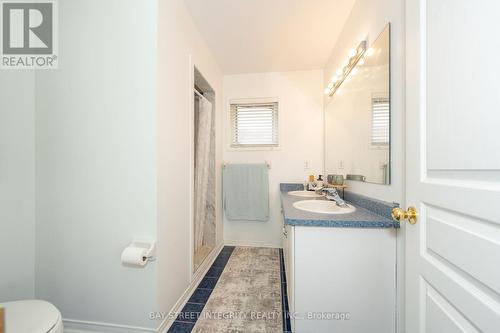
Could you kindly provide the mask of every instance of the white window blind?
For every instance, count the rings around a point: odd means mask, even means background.
[[[371,138],[371,144],[375,146],[386,146],[389,144],[390,130],[390,114],[389,112],[390,108],[389,99],[385,98],[373,97],[372,100],[372,115]]]
[[[278,103],[259,103],[243,104],[235,103],[230,105],[230,112],[232,136],[231,147],[271,147],[278,146]]]

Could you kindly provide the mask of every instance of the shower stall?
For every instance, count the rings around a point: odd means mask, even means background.
[[[198,268],[215,247],[216,237],[216,218],[215,149],[215,95],[213,89],[195,67],[194,78],[194,179],[193,204],[193,238],[194,242],[193,271],[196,271]]]

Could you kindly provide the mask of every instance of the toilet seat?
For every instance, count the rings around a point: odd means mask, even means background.
[[[39,300],[24,300],[18,301],[4,303],[0,303],[0,307],[3,307],[5,311],[5,323],[6,333],[62,333],[63,331],[62,318],[60,312],[55,306],[48,302]]]

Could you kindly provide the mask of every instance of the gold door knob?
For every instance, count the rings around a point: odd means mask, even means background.
[[[407,211],[401,208],[397,207],[392,209],[392,218],[397,221],[400,222],[403,220],[408,220],[409,223],[413,225],[417,223],[418,214],[416,208],[414,207],[409,207]]]

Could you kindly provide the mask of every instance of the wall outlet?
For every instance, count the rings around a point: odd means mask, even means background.
[[[310,167],[309,166],[309,162],[310,161],[306,160],[304,162],[304,169],[309,169]]]
[[[341,159],[339,162],[339,169],[344,169],[344,163]]]

